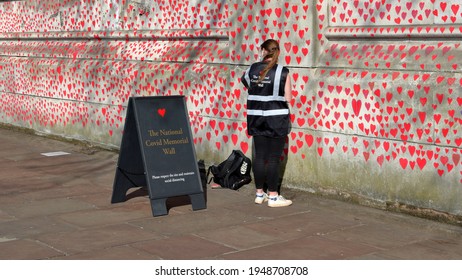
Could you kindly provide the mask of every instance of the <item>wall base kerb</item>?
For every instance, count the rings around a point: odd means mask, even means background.
[[[337,200],[359,205],[391,212],[400,213],[425,219],[454,225],[462,227],[462,215],[457,215],[428,208],[419,207],[395,201],[385,201],[373,199],[359,194],[346,192],[343,190],[339,190],[334,188],[318,187],[320,186],[303,188],[292,186],[286,186],[292,192],[308,193],[328,199]]]
[[[79,152],[86,154],[91,155],[99,151],[107,151],[117,153],[119,152],[119,149],[117,148],[102,144],[94,143],[80,139],[70,138],[58,135],[44,133],[28,128],[16,126],[0,122],[0,129],[7,129],[27,134],[35,135],[41,137],[58,141],[65,142],[72,144],[79,147]]]
[[[401,213],[418,217],[426,219],[430,219],[436,221],[456,225],[462,227],[462,215],[455,215],[440,211],[437,211],[433,209],[426,208],[422,208],[397,202],[386,202],[386,210],[389,211]]]

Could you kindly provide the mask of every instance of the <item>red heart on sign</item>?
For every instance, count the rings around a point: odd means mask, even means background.
[[[161,108],[159,109],[158,109],[157,113],[162,117],[164,117],[166,112],[165,108]]]

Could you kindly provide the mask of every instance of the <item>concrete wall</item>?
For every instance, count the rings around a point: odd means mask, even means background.
[[[88,141],[110,147],[118,147],[122,135],[127,101],[130,96],[186,95],[197,154],[209,164],[223,160],[235,148],[251,155],[251,139],[246,134],[245,111],[246,92],[238,80],[245,68],[257,59],[257,47],[267,38],[279,39],[283,52],[280,63],[288,65],[293,75],[293,128],[286,151],[288,159],[284,179],[285,186],[347,198],[384,207],[406,205],[458,216],[462,216],[462,120],[461,69],[462,5],[457,1],[405,1],[393,0],[371,1],[300,0],[296,1],[224,1],[212,0],[168,1],[126,0],[45,0],[41,1],[0,1],[0,122],[33,129],[40,132]]]

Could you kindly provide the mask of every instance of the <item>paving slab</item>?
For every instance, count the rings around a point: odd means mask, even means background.
[[[121,245],[123,246],[118,246],[93,250],[89,252],[85,252],[81,253],[64,256],[55,257],[54,260],[162,260],[162,258],[152,254],[150,254],[144,250],[134,248],[130,245]]]
[[[36,217],[24,218],[15,218],[1,223],[0,232],[0,237],[11,239],[29,239],[36,240],[36,236],[43,235],[59,232],[63,233],[70,232],[77,230],[79,228],[58,220],[54,217],[46,216],[34,216]]]
[[[158,256],[163,259],[168,260],[190,260],[211,259],[235,251],[235,249],[229,247],[191,234],[184,234],[163,239],[140,242],[132,245],[132,246]]]
[[[101,250],[107,248],[130,244],[141,241],[164,238],[161,235],[148,231],[123,223],[124,224],[110,225],[105,225],[98,227],[92,227],[70,232],[58,232],[43,234],[36,237],[38,241],[51,247],[63,252],[67,255],[71,255],[84,252],[89,252],[95,250]]]
[[[23,239],[13,240],[15,239],[7,241],[0,242],[0,260],[28,260],[51,259],[65,255],[63,253],[35,240]]]

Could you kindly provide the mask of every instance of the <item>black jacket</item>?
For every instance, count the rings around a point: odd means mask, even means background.
[[[284,89],[289,70],[285,67],[278,65],[269,70],[265,78],[259,82],[259,73],[264,69],[267,64],[263,62],[259,62],[251,65],[243,75],[241,81],[248,90],[247,105],[247,124],[248,134],[254,136],[258,135],[272,137],[285,137],[290,131],[290,114],[289,107],[284,96]]]

